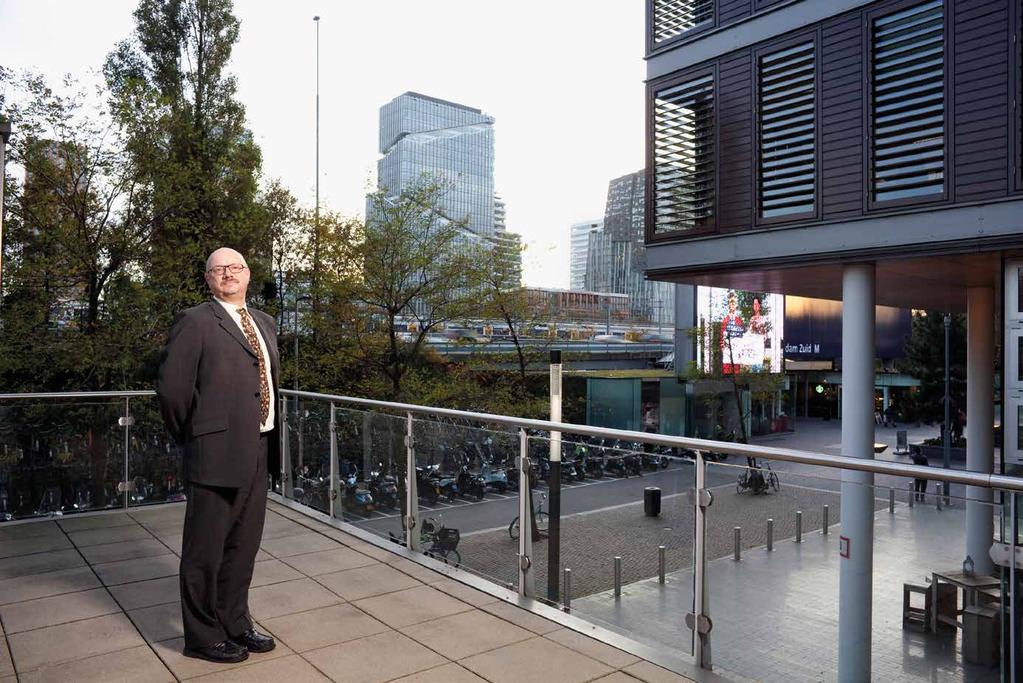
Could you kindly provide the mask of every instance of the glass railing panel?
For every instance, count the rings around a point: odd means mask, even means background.
[[[791,681],[831,680],[837,677],[840,567],[843,552],[853,556],[862,549],[841,539],[841,470],[758,459],[754,468],[733,457],[732,462],[708,463],[708,484],[715,497],[708,511],[707,576],[710,614],[714,625],[711,638],[715,666],[754,679],[767,671]],[[993,576],[966,577],[966,490],[953,484],[950,497],[942,496],[932,480],[918,493],[911,479],[875,474],[874,485],[852,484],[853,490],[867,491],[874,521],[872,595],[860,597],[872,605],[872,680],[998,680],[997,645],[999,612],[1001,608],[1000,567],[993,567]],[[995,503],[973,503],[992,516],[992,536],[998,533],[1001,511]],[[977,637],[986,637],[987,653],[978,652]],[[942,616],[935,630],[934,615]]]
[[[186,485],[184,477],[184,464],[182,448],[174,442],[164,425],[158,399],[154,397],[131,397],[129,405],[131,419],[128,431],[129,486],[128,497],[129,506],[135,506],[184,501],[186,497]]]
[[[125,479],[125,427],[118,423],[125,414],[125,399],[24,399],[0,401],[0,521],[47,515],[122,507],[125,501],[117,486]]]
[[[563,434],[562,438],[560,550],[557,583],[549,580],[549,540],[541,538],[535,545],[536,595],[564,607],[567,602],[573,614],[632,639],[662,649],[692,654],[692,635],[683,622],[693,603],[693,556],[695,463],[678,452],[640,443]],[[536,460],[544,467],[552,446],[547,434],[531,439]]]
[[[337,405],[335,409],[337,444],[337,491],[334,508],[334,517],[349,523],[360,525],[382,536],[400,538],[402,534],[402,511],[404,506],[406,459],[405,438],[406,420],[401,416],[378,411],[363,410]]]
[[[287,402],[287,456],[284,466],[290,469],[291,491],[284,491],[286,495],[301,504],[322,512],[329,512],[330,436],[330,401],[291,397]]]

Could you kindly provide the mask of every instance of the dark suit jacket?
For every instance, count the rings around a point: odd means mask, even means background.
[[[250,484],[257,465],[260,434],[260,384],[257,358],[239,327],[218,302],[210,301],[179,313],[172,325],[168,341],[161,355],[157,391],[165,424],[173,437],[184,448],[185,474],[189,481],[210,486],[239,487]],[[271,366],[271,400],[276,401],[280,371],[274,320],[264,312],[248,308],[268,348]],[[269,462],[279,462],[280,409],[275,405],[276,427],[269,434]]]

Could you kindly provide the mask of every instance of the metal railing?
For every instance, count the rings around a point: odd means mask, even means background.
[[[709,461],[709,454],[724,454],[820,467],[953,483],[1019,494],[1023,492],[1023,478],[986,473],[938,469],[896,462],[822,454],[790,449],[673,436],[311,392],[283,390],[279,393],[281,423],[281,465],[278,484],[285,498],[296,498],[295,442],[298,448],[321,449],[329,461],[323,500],[313,506],[344,522],[341,497],[343,460],[340,435],[344,421],[367,416],[384,419],[393,450],[401,455],[400,518],[403,536],[395,539],[412,551],[424,552],[423,524],[426,520],[417,483],[422,452],[430,447],[423,425],[446,419],[461,429],[490,430],[500,427],[515,434],[517,479],[516,508],[519,519],[532,519],[536,510],[531,490],[530,447],[538,432],[557,433],[567,441],[574,437],[602,438],[688,451],[693,455],[685,469],[688,507],[693,529],[691,571],[692,601],[685,619],[692,641],[692,654],[698,666],[711,668],[710,640],[713,627],[708,602],[708,573],[707,514],[714,501],[707,478],[726,467]],[[149,429],[163,429],[152,401],[155,391],[0,394],[0,488],[10,481],[12,459],[4,457],[4,420],[11,418],[11,408],[48,403],[55,409],[94,401],[118,408],[107,416],[113,424],[95,426],[119,435],[117,445],[108,437],[106,471],[117,469],[118,507],[162,500],[141,500],[132,484],[139,475],[132,465],[147,456],[139,443],[136,401],[147,401]],[[524,523],[517,526],[514,581],[499,580],[516,587],[522,596],[537,598],[534,525]],[[578,583],[586,577],[565,566],[561,607],[583,615],[575,606],[581,600]],[[318,417],[327,423],[315,445],[310,430],[295,429],[313,420],[299,405],[323,407]],[[1005,534],[1008,558],[1016,557],[1016,495],[1011,495],[1012,534]],[[650,550],[657,559],[656,581],[665,586],[665,547],[656,545]],[[623,562],[614,561],[614,597],[621,600]],[[803,510],[795,511],[795,543],[804,543]],[[767,550],[775,550],[779,544],[773,517],[768,522]],[[894,492],[885,488],[882,508],[894,513]],[[155,451],[176,456],[166,435]],[[828,539],[827,503],[823,507],[821,536]],[[734,558],[740,560],[740,538],[736,528]],[[570,576],[575,578],[578,587],[574,596]],[[148,431],[149,449],[157,439]],[[732,562],[731,537],[726,552]],[[935,498],[940,510],[943,501],[940,495]]]

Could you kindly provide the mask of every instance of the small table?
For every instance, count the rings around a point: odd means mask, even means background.
[[[963,607],[978,604],[977,592],[982,589],[1001,587],[1001,580],[996,577],[981,575],[967,576],[961,571],[933,572],[931,587],[932,597],[931,632],[936,633],[939,622],[962,628],[961,622],[956,618],[951,618],[939,614],[938,604],[939,596],[938,583],[952,584],[963,591]],[[962,610],[956,604],[956,615],[962,614]]]

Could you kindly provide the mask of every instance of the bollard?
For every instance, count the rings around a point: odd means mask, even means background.
[[[663,584],[665,583],[666,565],[666,548],[663,544],[658,547],[659,583]]]
[[[773,551],[773,519],[769,518],[767,521],[767,551],[769,552]]]
[[[895,509],[895,489],[892,487],[890,487],[889,492],[889,513],[894,515]]]
[[[733,559],[738,562],[741,558],[741,527],[737,526],[734,529],[734,542]]]
[[[802,543],[802,519],[803,515],[802,511],[796,511],[796,530],[795,543]]]
[[[913,484],[910,485],[909,507],[912,508],[914,507],[914,500],[916,496],[915,487],[914,489]]]
[[[829,531],[829,506],[824,504],[823,509],[822,535],[828,535]]]
[[[939,490],[935,493],[936,507],[937,510],[942,510],[942,493],[939,486]]]
[[[571,603],[571,569],[566,567],[563,571],[563,603],[565,611],[570,611]]]
[[[622,578],[621,573],[621,566],[622,560],[621,556],[614,556],[614,592],[616,601],[621,598],[621,582]]]

